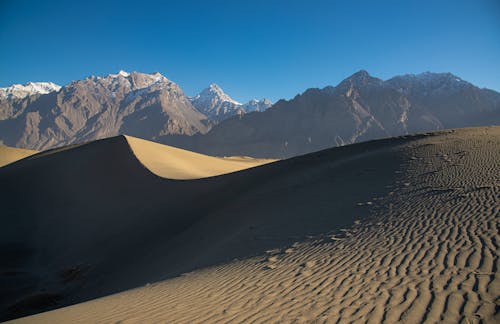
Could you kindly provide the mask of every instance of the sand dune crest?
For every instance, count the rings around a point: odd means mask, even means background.
[[[17,163],[0,170],[0,179],[9,189],[0,204],[11,214],[9,231],[2,230],[0,239],[34,238],[32,252],[11,268],[38,283],[29,294],[18,290],[13,307],[25,307],[34,297],[60,296],[54,306],[75,305],[15,320],[20,323],[61,323],[172,322],[179,323],[242,322],[409,323],[495,323],[499,322],[498,301],[500,297],[499,254],[500,126],[446,131],[375,141],[331,149],[222,176],[188,181],[171,181],[152,176],[130,153],[124,138],[112,138],[40,158]],[[42,200],[44,208],[26,213],[14,200],[22,193],[24,202],[34,206]],[[46,203],[51,196],[63,197],[63,203]],[[75,268],[81,275],[68,281],[68,276]],[[80,303],[85,300],[118,291],[122,292]],[[42,186],[47,180],[54,184],[49,190]],[[70,169],[64,167],[70,161],[75,162]],[[38,286],[46,288],[41,296]],[[7,280],[17,280],[14,274]]]
[[[125,136],[133,152],[140,162],[153,173],[161,177],[169,179],[185,180],[210,177],[242,170],[268,163],[276,161],[269,159],[257,159],[241,157],[214,157],[196,153],[173,147],[129,136]]]
[[[0,144],[0,167],[4,166],[24,158],[32,155],[38,153],[37,151],[10,147],[6,146],[1,146]]]

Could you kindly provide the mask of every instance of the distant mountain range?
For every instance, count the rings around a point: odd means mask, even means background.
[[[45,94],[56,91],[60,90],[61,86],[58,85],[51,82],[29,82],[25,85],[15,84],[6,88],[0,88],[0,99],[21,99],[32,95]]]
[[[121,71],[104,77],[90,77],[84,80],[75,81],[61,88],[51,83],[37,83],[0,89],[0,143],[23,148],[44,149],[116,135],[122,133],[213,155],[245,155],[262,157],[283,158],[341,145],[378,138],[446,128],[500,124],[500,93],[487,89],[481,89],[449,73],[429,73],[398,76],[385,81],[371,76],[365,71],[359,71],[335,86],[329,86],[322,89],[310,89],[290,100],[280,100],[270,108],[271,102],[265,99],[241,104],[223,92],[221,88],[213,84],[191,99],[177,85],[160,74],[129,73]]]
[[[190,99],[193,106],[203,113],[212,121],[217,123],[235,115],[241,115],[249,112],[258,111],[264,111],[272,105],[271,101],[266,99],[258,100],[254,99],[245,104],[242,104],[236,101],[226,94],[223,91],[217,84],[211,84],[208,88],[204,89],[201,93]]]
[[[215,124],[236,114],[241,115],[249,111],[264,110],[272,104],[267,100],[252,101],[244,105],[240,104],[229,97],[217,85],[213,84],[193,98],[187,97],[179,86],[159,73],[148,74],[136,72],[129,73],[122,71],[112,74],[102,77],[91,76],[83,80],[74,81],[63,87],[48,82],[30,83],[24,85],[16,85],[6,88],[0,88],[0,143],[13,146],[40,150],[112,136],[124,133],[147,139],[156,140],[165,135],[192,135],[197,133],[204,134]]]
[[[263,157],[284,158],[307,153],[331,147],[374,139],[447,128],[500,124],[500,93],[486,89],[481,89],[449,73],[424,73],[417,75],[409,75],[397,76],[386,81],[371,76],[365,71],[359,71],[343,81],[335,87],[329,86],[322,89],[310,89],[290,100],[280,100],[269,109],[260,113],[250,113],[243,116],[226,120],[211,129],[207,134],[188,137],[168,136],[160,138],[161,142],[208,154],[221,156],[244,155]]]

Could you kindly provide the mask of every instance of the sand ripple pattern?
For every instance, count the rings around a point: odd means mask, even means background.
[[[179,277],[103,298],[24,319],[35,322],[94,322],[125,323],[148,322],[191,323],[385,323],[499,323],[500,279],[499,273],[500,149],[500,132],[496,129],[486,129],[481,132],[471,132],[459,135],[453,132],[412,141],[401,150],[406,155],[388,195],[370,202],[372,217],[355,222],[351,227],[273,250],[263,255],[189,273]]]

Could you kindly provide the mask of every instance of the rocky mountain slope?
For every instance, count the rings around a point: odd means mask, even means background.
[[[25,85],[15,84],[9,87],[0,88],[0,121],[3,120],[16,117],[21,112],[29,105],[41,95],[46,94],[60,90],[61,87],[51,82],[29,82]]]
[[[0,89],[0,144],[24,148],[40,150],[122,134],[126,134],[207,154],[225,156],[242,155],[272,158],[284,158],[332,147],[373,139],[447,128],[500,124],[500,93],[487,89],[481,89],[449,73],[428,73],[398,76],[385,81],[369,75],[366,71],[359,71],[335,86],[329,86],[322,89],[310,89],[290,100],[280,100],[269,109],[271,102],[267,100],[252,100],[246,104],[239,103],[226,94],[219,86],[212,84],[198,95],[190,98],[185,95],[179,86],[159,73],[120,72],[103,77],[91,77],[71,83],[61,88],[51,83],[32,83]]]
[[[161,138],[161,142],[208,154],[224,156],[239,155],[279,158],[289,157],[319,150],[373,139],[446,128],[500,124],[500,93],[486,89],[481,89],[449,73],[425,73],[417,75],[398,76],[386,81],[371,76],[365,71],[359,71],[343,81],[335,87],[329,86],[322,89],[310,89],[290,100],[280,100],[265,112],[247,114],[238,118],[231,118],[214,127],[207,134],[190,138],[165,136]]]
[[[103,77],[92,76],[83,80],[75,81],[63,87],[58,91],[40,95],[38,94],[12,100],[0,97],[0,142],[6,145],[40,150],[73,143],[77,143],[116,135],[123,133],[154,140],[163,135],[174,134],[191,135],[197,133],[205,133],[208,129],[206,116],[194,108],[179,86],[159,73],[148,74],[136,72],[131,73],[122,71]]]
[[[203,90],[197,95],[191,98],[191,101],[194,107],[204,114],[215,124],[236,115],[240,116],[246,113],[256,111],[263,111],[272,105],[271,101],[264,99],[260,100],[252,99],[248,103],[242,104],[234,100],[228,95],[216,84],[211,84],[210,86]]]

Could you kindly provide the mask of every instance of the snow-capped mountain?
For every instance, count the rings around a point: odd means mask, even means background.
[[[256,100],[258,99],[252,99],[247,103],[242,106],[243,110],[247,113],[249,112],[258,111],[260,112],[265,110],[272,106],[272,102],[270,100],[266,99]]]
[[[216,84],[211,84],[194,97],[190,99],[194,107],[207,116],[213,123],[218,123],[235,115],[240,115],[254,111],[263,111],[271,106],[272,104],[269,100],[263,99],[259,101],[254,99],[245,104],[242,104],[232,98],[228,95]]]
[[[234,115],[244,112],[240,107],[243,105],[233,99],[228,95],[216,84],[210,84],[210,86],[201,91],[199,94],[191,98],[191,102],[193,106],[215,123],[217,123]]]
[[[3,88],[0,88],[0,98],[16,98],[20,99],[24,98],[28,96],[39,94],[46,94],[52,92],[56,92],[60,90],[61,86],[58,85],[51,82],[29,82],[23,85],[19,84],[15,84],[11,86]]]
[[[271,102],[267,100],[253,100],[246,104],[242,104],[233,99],[214,83],[193,98],[187,98],[179,86],[158,72],[152,73],[129,72],[121,71],[103,76],[91,76],[81,80],[76,80],[62,87],[50,82],[30,82],[25,85],[15,85],[5,88],[0,88],[0,144],[40,150],[117,135],[123,133],[151,140],[158,140],[162,137],[170,135],[186,135],[203,134],[220,121],[237,114],[241,116],[247,112],[262,111],[270,106]]]
[[[158,72],[152,73],[150,74],[137,72],[133,72],[129,73],[125,71],[121,70],[116,74],[110,74],[104,77],[93,77],[93,79],[97,80],[107,85],[112,85],[110,90],[114,90],[112,84],[119,84],[129,90],[134,91],[149,88],[161,89],[162,88],[171,87],[174,83]]]
[[[426,73],[397,76],[385,81],[360,71],[345,79],[336,86],[328,86],[322,89],[309,89],[290,100],[279,100],[270,110],[271,102],[265,99],[255,100],[243,104],[233,99],[214,83],[193,98],[187,97],[178,85],[159,73],[120,72],[103,76],[94,76],[72,82],[62,88],[52,83],[29,83],[23,86],[16,85],[0,89],[0,144],[40,150],[117,135],[121,133],[170,144],[213,155],[247,155],[261,157],[289,157],[337,145],[343,145],[371,139],[446,128],[500,124],[500,94],[492,90],[479,88],[450,73]]]
[[[286,158],[336,146],[380,138],[448,128],[494,125],[500,125],[500,93],[492,90],[479,88],[450,73],[428,73],[398,76],[385,81],[370,75],[362,70],[345,79],[336,86],[328,86],[322,89],[311,88],[289,100],[280,100],[269,109],[261,113],[244,115],[239,118],[230,118],[216,125],[206,135],[193,137],[179,145],[191,150],[211,155],[224,156],[236,156],[243,155],[259,157]],[[163,138],[164,142],[175,145],[175,139]]]
[[[215,102],[226,102],[231,103],[235,105],[241,105],[240,103],[233,99],[228,95],[216,84],[212,83],[206,88],[199,93],[199,94],[192,98],[192,100],[201,103],[211,104]]]
[[[152,140],[168,134],[191,135],[208,131],[206,116],[194,108],[179,86],[159,73],[120,72],[102,77],[92,76],[82,80],[74,81],[56,91],[38,96],[28,96],[20,101],[7,98],[0,98],[0,143],[7,145],[41,150],[58,146],[113,136],[123,133]]]

